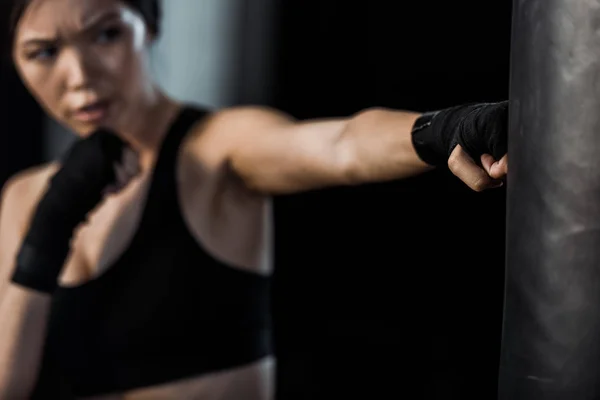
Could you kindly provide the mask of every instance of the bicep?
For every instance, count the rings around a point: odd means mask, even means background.
[[[247,185],[255,190],[273,193],[286,193],[345,183],[347,151],[343,151],[343,134],[347,124],[347,118],[327,119],[298,122],[284,115],[273,112],[267,115],[256,116],[247,120],[251,122],[236,134],[235,145],[232,149],[230,159],[231,165],[236,173],[241,176]]]

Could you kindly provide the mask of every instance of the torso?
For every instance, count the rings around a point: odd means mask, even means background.
[[[177,177],[179,201],[183,217],[195,239],[214,257],[232,267],[262,275],[270,275],[272,270],[271,207],[269,200],[247,190],[242,183],[231,174],[211,143],[210,133],[202,132],[187,135],[180,149],[177,164]],[[106,199],[90,216],[87,224],[79,228],[74,236],[71,255],[60,278],[61,286],[77,286],[104,273],[110,266],[127,248],[139,224],[149,186],[152,168],[134,180],[121,192]],[[204,399],[227,400],[231,399],[266,400],[273,397],[274,358],[268,357],[250,365],[157,386],[137,389],[127,393],[120,393],[97,397],[92,399]],[[206,161],[200,168],[197,162],[190,162],[191,148],[197,156],[198,140],[205,141],[200,148],[206,149]],[[37,181],[41,188],[56,169],[57,165],[51,165],[37,173]]]

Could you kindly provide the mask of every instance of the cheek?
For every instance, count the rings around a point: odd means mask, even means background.
[[[103,58],[105,70],[112,76],[117,90],[131,92],[135,92],[138,87],[143,84],[144,79],[145,61],[145,56],[144,52],[128,43],[121,46],[117,46],[110,54]]]
[[[32,64],[27,64],[22,66],[18,66],[17,70],[24,84],[31,94],[46,111],[51,114],[58,117],[58,111],[60,103],[60,88],[57,84],[56,78],[52,76],[52,69],[42,67]]]

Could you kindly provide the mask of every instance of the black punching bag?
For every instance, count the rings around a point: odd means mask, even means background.
[[[507,206],[507,250],[506,291],[499,385],[499,400],[583,400],[600,399],[600,0],[514,0],[511,64],[508,201]]]

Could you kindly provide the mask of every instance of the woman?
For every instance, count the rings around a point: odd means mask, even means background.
[[[507,103],[460,106],[430,114],[378,109],[366,110],[348,118],[298,122],[277,111],[260,107],[242,107],[211,112],[190,108],[167,97],[151,80],[146,52],[159,32],[157,0],[15,0],[13,6],[12,57],[22,80],[47,113],[82,136],[63,161],[26,171],[10,180],[3,192],[0,222],[0,398],[42,398],[147,399],[271,399],[274,369],[268,313],[268,278],[271,272],[271,228],[269,194],[288,193],[336,185],[352,185],[414,176],[446,162],[458,177],[475,190],[499,186],[506,171],[506,126]]]

